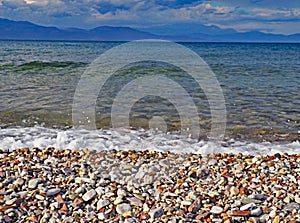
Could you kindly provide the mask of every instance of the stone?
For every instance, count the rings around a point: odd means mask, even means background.
[[[251,203],[244,205],[241,207],[240,206],[240,210],[250,210],[254,208],[256,208],[256,204],[254,203]]]
[[[56,195],[61,192],[61,189],[57,188],[52,188],[54,189],[50,189],[46,192],[47,196],[52,196]]]
[[[190,201],[185,201],[185,200],[181,202],[181,205],[185,206],[189,206],[193,203]]]
[[[127,199],[130,203],[130,205],[141,207],[143,206],[143,202],[139,199],[135,197],[131,197],[133,198],[127,198]]]
[[[82,196],[82,199],[86,202],[90,201],[92,199],[96,196],[96,193],[94,189],[92,189],[88,191]]]
[[[272,223],[280,223],[280,218],[281,217],[277,216],[273,219]]]
[[[221,214],[223,212],[223,208],[218,206],[213,206],[210,211],[210,213],[215,214]]]
[[[138,221],[136,219],[132,218],[127,218],[127,220],[126,218],[124,223],[135,223]]]
[[[260,216],[262,213],[262,209],[261,208],[258,208],[251,210],[250,213],[251,216]]]
[[[28,188],[31,189],[36,189],[40,181],[41,180],[36,178],[34,179],[29,180],[28,184]]]
[[[117,191],[117,195],[120,197],[123,197],[127,195],[125,194],[127,194],[125,190],[121,188],[120,187]]]
[[[252,194],[247,197],[249,198],[259,200],[265,200],[270,196],[263,194]]]
[[[103,213],[99,213],[97,216],[99,220],[104,220],[108,218],[107,214]]]
[[[230,188],[230,194],[234,196],[239,194],[239,189],[233,186]]]
[[[110,203],[111,202],[105,199],[104,200],[102,199],[98,201],[97,204],[97,211],[98,211],[102,208],[108,206]]]
[[[153,219],[155,219],[161,217],[163,215],[164,211],[162,208],[154,208],[156,209],[151,209],[149,213],[150,217]]]
[[[105,192],[103,188],[101,187],[97,187],[95,190],[98,195],[100,196],[104,194],[105,194]]]
[[[125,217],[126,216],[130,216],[131,214],[131,206],[129,204],[125,203],[120,203],[122,204],[118,204],[116,207],[116,211],[119,215],[120,214]]]
[[[114,200],[113,204],[116,205],[117,205],[123,202],[123,198],[122,197],[118,197]]]
[[[241,210],[232,210],[231,213],[232,216],[245,216],[245,217],[250,215],[252,213],[248,210],[243,211]]]
[[[300,209],[300,204],[299,204],[295,202],[291,202],[291,203],[284,206],[283,210],[285,211],[292,212],[293,210],[297,210]]]
[[[260,200],[249,198],[245,198],[241,199],[241,201],[244,205],[245,204],[253,203],[258,204],[263,202]]]
[[[73,192],[76,194],[79,194],[84,192],[86,190],[82,187],[80,187],[76,188],[77,189]]]

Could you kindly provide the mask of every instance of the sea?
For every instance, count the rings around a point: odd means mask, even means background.
[[[67,149],[80,149],[87,148],[95,150],[120,149],[150,150],[193,153],[217,153],[221,152],[259,154],[290,153],[300,153],[300,43],[173,43],[166,41],[148,41],[124,42],[42,41],[0,41],[0,150],[7,150],[28,147],[53,147]],[[78,120],[77,111],[87,112],[86,120]],[[118,121],[119,111],[124,113],[125,121],[124,126]],[[199,130],[196,135],[184,134],[196,126]],[[209,76],[200,76],[203,70],[209,71]],[[221,133],[217,138],[212,137],[214,130]],[[218,98],[218,103],[213,103],[214,95]],[[84,101],[78,108],[78,99]],[[128,58],[128,63],[124,63],[124,58]]]

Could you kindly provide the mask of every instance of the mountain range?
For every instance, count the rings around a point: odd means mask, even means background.
[[[300,34],[287,35],[266,33],[257,31],[245,32],[239,32],[233,29],[222,29],[216,26],[207,26],[199,24],[177,24],[153,27],[149,28],[134,29],[129,27],[121,27],[101,26],[91,29],[87,29],[71,28],[63,29],[55,27],[50,27],[42,26],[26,21],[14,21],[0,18],[0,39],[5,40],[67,40],[90,41],[129,41],[141,39],[164,39],[174,41],[212,42],[300,42]]]

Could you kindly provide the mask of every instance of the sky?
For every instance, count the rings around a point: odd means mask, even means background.
[[[197,24],[208,25],[214,25],[224,29],[229,27],[241,32],[250,31],[260,31],[270,33],[289,34],[300,33],[300,0],[208,0],[204,1],[186,0],[0,0],[0,17],[17,21],[24,20],[46,26],[54,26],[62,28],[73,27],[88,29],[103,25],[118,26],[129,26],[135,28],[141,28],[162,27],[166,25],[174,25],[175,29],[180,24],[191,24],[197,26]]]

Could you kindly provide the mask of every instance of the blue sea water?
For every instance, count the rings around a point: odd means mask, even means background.
[[[40,146],[45,147],[53,145],[61,147],[86,147],[109,148],[113,146],[120,148],[146,148],[154,146],[163,150],[186,147],[193,147],[192,151],[197,152],[199,148],[207,147],[208,134],[211,128],[211,116],[209,103],[202,89],[189,75],[179,68],[170,64],[152,61],[144,61],[126,66],[111,76],[99,94],[95,108],[97,115],[96,119],[98,130],[76,130],[72,128],[72,107],[74,94],[79,81],[83,74],[93,61],[108,50],[125,43],[117,42],[58,42],[36,41],[0,41],[0,144],[2,148],[30,146]],[[298,151],[300,134],[300,44],[258,43],[179,43],[183,46],[197,53],[209,66],[215,75],[223,91],[226,105],[226,131],[223,144],[225,149],[235,144],[234,150],[239,151],[256,150],[260,148],[275,148],[280,151],[285,151],[290,148],[289,152]],[[132,129],[125,134],[110,129],[111,124],[110,120],[111,108],[114,99],[124,86],[134,80],[144,76],[157,74],[164,75],[182,85],[192,98],[199,114],[201,133],[200,139],[185,139],[177,137],[179,133],[180,115],[173,104],[166,99],[152,96],[142,98],[132,107],[130,118]],[[159,132],[154,138],[155,131],[147,130],[153,117],[163,117],[166,124],[166,133]],[[112,139],[102,142],[97,141],[99,137]],[[144,139],[143,147],[138,141]],[[113,141],[116,137],[120,140]]]

